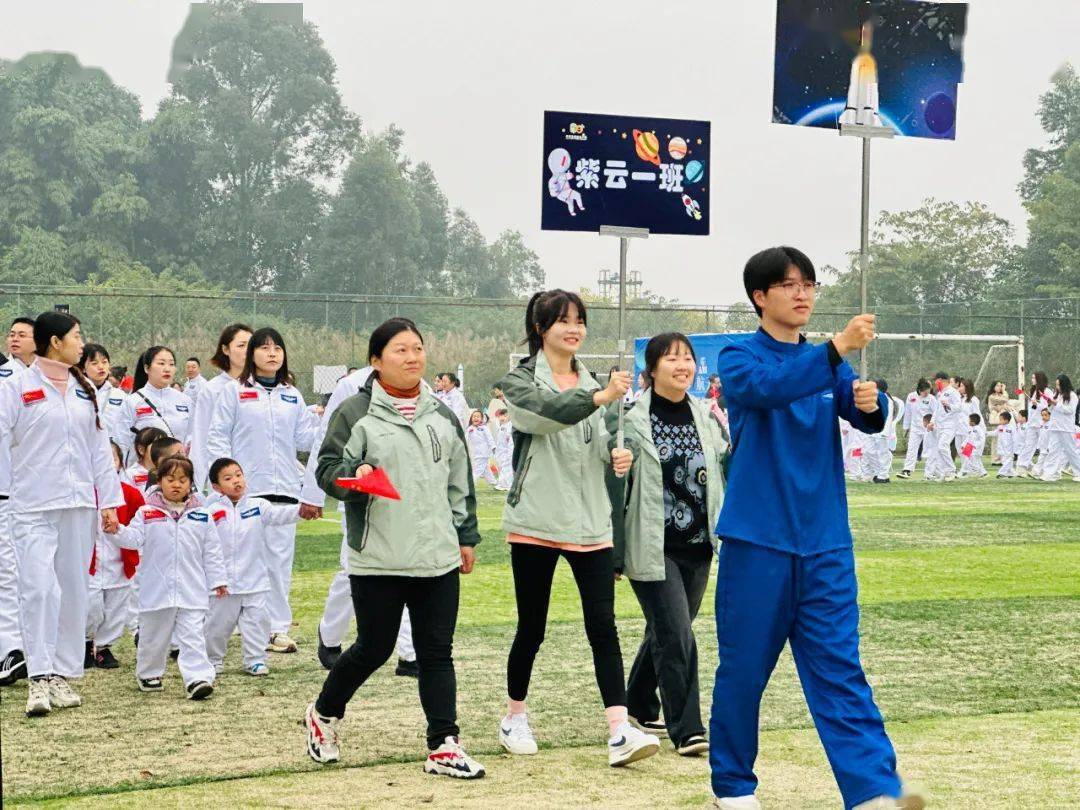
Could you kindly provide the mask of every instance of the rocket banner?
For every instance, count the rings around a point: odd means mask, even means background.
[[[541,229],[598,232],[601,226],[643,227],[653,234],[708,235],[709,227],[710,122],[701,121],[546,111],[544,117]]]
[[[777,0],[775,59],[772,121],[781,124],[837,129],[841,123],[891,127],[900,136],[955,140],[959,83],[963,81],[963,51],[968,5],[964,3],[919,2],[915,0]]]

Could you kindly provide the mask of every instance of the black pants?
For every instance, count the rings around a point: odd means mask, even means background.
[[[350,575],[351,594],[357,621],[357,640],[343,652],[328,675],[316,703],[317,713],[330,717],[343,717],[347,703],[362,684],[389,659],[394,649],[404,606],[409,608],[419,671],[419,695],[427,720],[428,747],[433,750],[441,745],[446,737],[459,735],[456,714],[456,679],[452,655],[452,648],[459,603],[459,573],[457,569],[438,577],[370,576]]]
[[[534,661],[544,639],[554,571],[560,557],[564,557],[570,565],[580,594],[587,637],[591,647],[596,678],[605,707],[627,705],[623,664],[614,612],[614,583],[613,552],[610,548],[598,551],[569,552],[543,547],[516,543],[511,545],[511,557],[518,617],[517,629],[507,663],[507,695],[513,700],[526,700]]]
[[[653,720],[659,718],[661,705],[670,738],[677,745],[692,735],[705,733],[700,710],[697,645],[692,626],[705,592],[712,560],[683,560],[665,556],[665,579],[661,581],[630,581],[646,619],[645,635],[631,670],[628,688],[628,714],[640,720]]]

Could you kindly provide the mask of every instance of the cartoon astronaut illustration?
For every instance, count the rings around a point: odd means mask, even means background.
[[[575,204],[580,211],[585,211],[580,192],[574,189],[571,183],[574,175],[570,172],[571,156],[565,148],[558,148],[551,151],[548,157],[548,166],[553,175],[548,181],[548,191],[551,196],[567,204],[570,215],[576,216]]]

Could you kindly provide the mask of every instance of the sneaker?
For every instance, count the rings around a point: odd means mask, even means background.
[[[417,661],[408,661],[399,657],[395,671],[395,675],[406,677],[418,678],[419,674],[419,670]]]
[[[754,794],[736,797],[714,797],[714,806],[723,810],[761,810],[761,805]]]
[[[679,755],[687,757],[696,756],[709,751],[709,743],[703,734],[692,734],[676,746],[676,750]]]
[[[113,655],[109,646],[97,648],[94,658],[94,663],[95,667],[105,669],[115,669],[121,665]]]
[[[655,735],[645,733],[634,727],[628,722],[623,722],[616,730],[614,735],[609,739],[608,744],[609,765],[613,767],[620,767],[655,755],[659,750],[659,740]]]
[[[909,479],[913,473],[907,470],[903,470],[896,474],[898,478]]]
[[[318,640],[318,659],[321,665],[327,670],[331,670],[342,652],[342,646],[329,646],[325,645],[321,636],[321,626],[317,632]]]
[[[266,649],[271,652],[280,653],[293,653],[297,652],[297,643],[284,633],[275,633],[271,635],[269,643]]]
[[[32,678],[29,682],[28,697],[25,712],[27,717],[45,716],[51,712],[51,703],[49,695],[48,678]]]
[[[486,772],[484,767],[478,762],[467,755],[457,737],[448,736],[442,745],[429,753],[424,765],[424,773],[447,776],[459,779],[475,779],[484,777]]]
[[[139,687],[140,691],[147,692],[159,692],[163,691],[163,683],[161,677],[152,677],[154,678],[138,679]]]
[[[668,738],[668,734],[665,722],[660,719],[645,721],[641,721],[632,716],[628,716],[628,722],[637,729],[647,734],[651,734],[659,738]]]
[[[86,640],[85,644],[84,659],[84,669],[90,669],[95,667],[94,642],[91,640]]]
[[[24,655],[21,650],[12,650],[0,663],[0,686],[7,686],[12,685],[19,680],[26,677],[26,663]]]
[[[887,484],[891,483],[890,478],[883,478],[875,476],[871,481],[875,484]]]
[[[204,681],[196,681],[186,687],[187,699],[195,701],[207,699],[211,696],[214,690],[212,685]]]
[[[248,675],[258,677],[264,677],[269,675],[270,671],[267,665],[262,662],[256,662],[245,670]]]
[[[48,689],[50,705],[54,708],[71,708],[81,706],[81,698],[72,688],[66,679],[58,675],[52,675],[48,680]]]
[[[925,802],[920,795],[906,794],[899,798],[895,798],[887,796],[881,796],[855,806],[852,810],[924,810]]]
[[[331,718],[322,716],[316,712],[314,702],[307,707],[305,715],[305,724],[307,731],[307,751],[310,757],[315,761],[322,764],[339,761],[339,737],[338,726],[341,718]]]
[[[501,745],[507,752],[517,755],[532,755],[537,753],[538,749],[534,736],[528,721],[527,712],[514,715],[507,715],[500,721],[499,740]]]

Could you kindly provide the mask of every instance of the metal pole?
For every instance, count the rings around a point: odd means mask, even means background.
[[[626,341],[625,336],[625,307],[627,259],[629,240],[625,237],[620,237],[619,291],[618,330],[618,369],[622,371],[625,358]],[[616,440],[618,449],[624,449],[624,411],[623,402],[618,402]]]
[[[868,308],[868,292],[867,277],[869,244],[870,170],[870,138],[862,138],[862,189],[860,235],[860,313],[866,313]],[[860,379],[865,381],[868,377],[868,364],[867,351],[865,347],[860,352]]]

